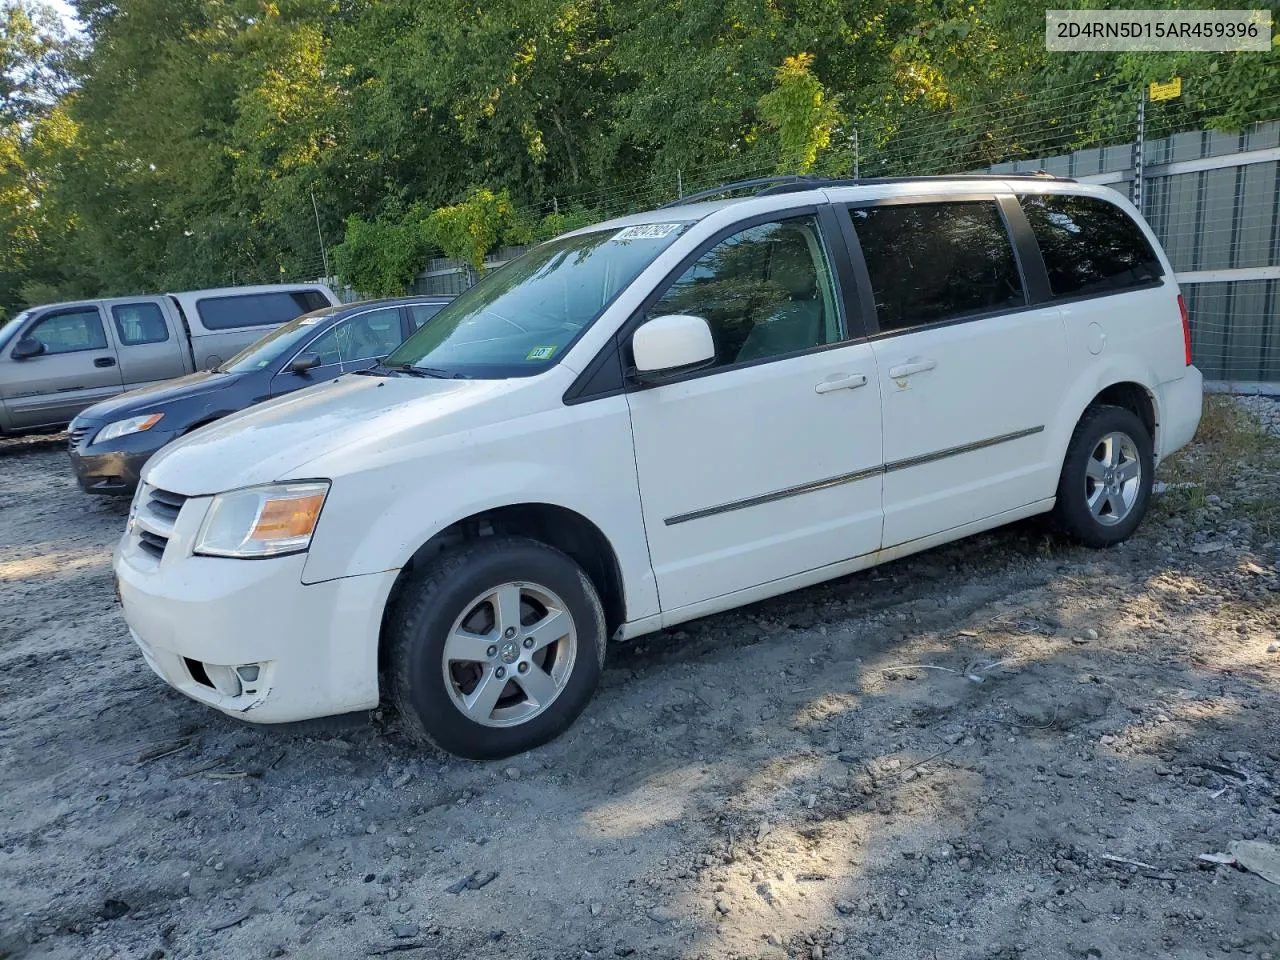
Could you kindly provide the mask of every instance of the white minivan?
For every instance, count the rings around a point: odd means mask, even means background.
[[[627,638],[815,583],[1038,513],[1051,512],[1064,532],[1100,548],[1128,538],[1146,512],[1156,463],[1191,439],[1200,418],[1203,380],[1191,361],[1186,311],[1167,258],[1135,208],[1112,190],[1052,178],[1008,176],[842,182],[789,179],[736,199],[686,203],[585,228],[541,245],[482,280],[375,368],[259,405],[175,442],[148,463],[114,562],[126,619],[149,665],[178,690],[228,714],[270,724],[395,705],[409,734],[471,759],[501,758],[554,738],[583,710],[600,678],[608,638]]]

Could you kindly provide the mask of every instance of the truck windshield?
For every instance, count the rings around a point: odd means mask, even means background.
[[[592,323],[626,286],[688,227],[687,222],[647,224],[564,237],[540,245],[495,271],[449,304],[432,321],[410,337],[383,362],[385,367],[449,377],[497,379],[535,375],[556,363],[575,338]]]
[[[342,307],[328,307],[296,318],[278,327],[216,368],[216,372],[231,373],[247,373],[263,369],[304,342],[316,333],[316,326]]]
[[[6,345],[15,337],[25,321],[30,315],[30,311],[25,311],[18,314],[6,323],[0,324],[0,350],[3,350]]]

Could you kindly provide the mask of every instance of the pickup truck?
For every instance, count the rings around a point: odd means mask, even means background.
[[[0,434],[13,434],[62,428],[86,407],[126,391],[216,366],[272,329],[307,312],[340,302],[324,283],[248,286],[58,303],[29,308],[0,328]]]

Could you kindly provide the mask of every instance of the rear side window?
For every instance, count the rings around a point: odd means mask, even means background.
[[[300,315],[329,305],[323,295],[313,290],[253,293],[199,299],[197,309],[201,320],[206,328],[216,330],[243,327],[277,325],[293,319]]]
[[[850,209],[870,277],[881,332],[889,332],[1022,306],[1026,303],[1022,282],[1008,233],[995,200],[909,204],[895,204]]]
[[[428,303],[424,304],[413,304],[409,308],[413,331],[416,331],[437,314],[447,304],[441,303]]]
[[[141,303],[113,305],[111,309],[112,316],[120,341],[123,345],[130,346],[168,341],[169,336],[168,327],[157,303]]]
[[[1068,195],[1026,195],[1019,198],[1039,244],[1053,296],[1068,297],[1114,292],[1151,283],[1160,279],[1163,271],[1150,244],[1136,223],[1118,206],[1096,197]]]

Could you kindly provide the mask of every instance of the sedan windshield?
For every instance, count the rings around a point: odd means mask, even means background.
[[[231,373],[245,373],[261,370],[314,335],[318,324],[342,307],[328,307],[296,318],[278,327],[261,339],[255,342],[216,368],[216,372]]]
[[[534,375],[556,363],[571,343],[601,314],[611,301],[685,229],[687,223],[654,223],[564,237],[542,244],[494,272],[444,308],[431,322],[409,338],[384,361],[385,367],[449,377],[493,379]]]

